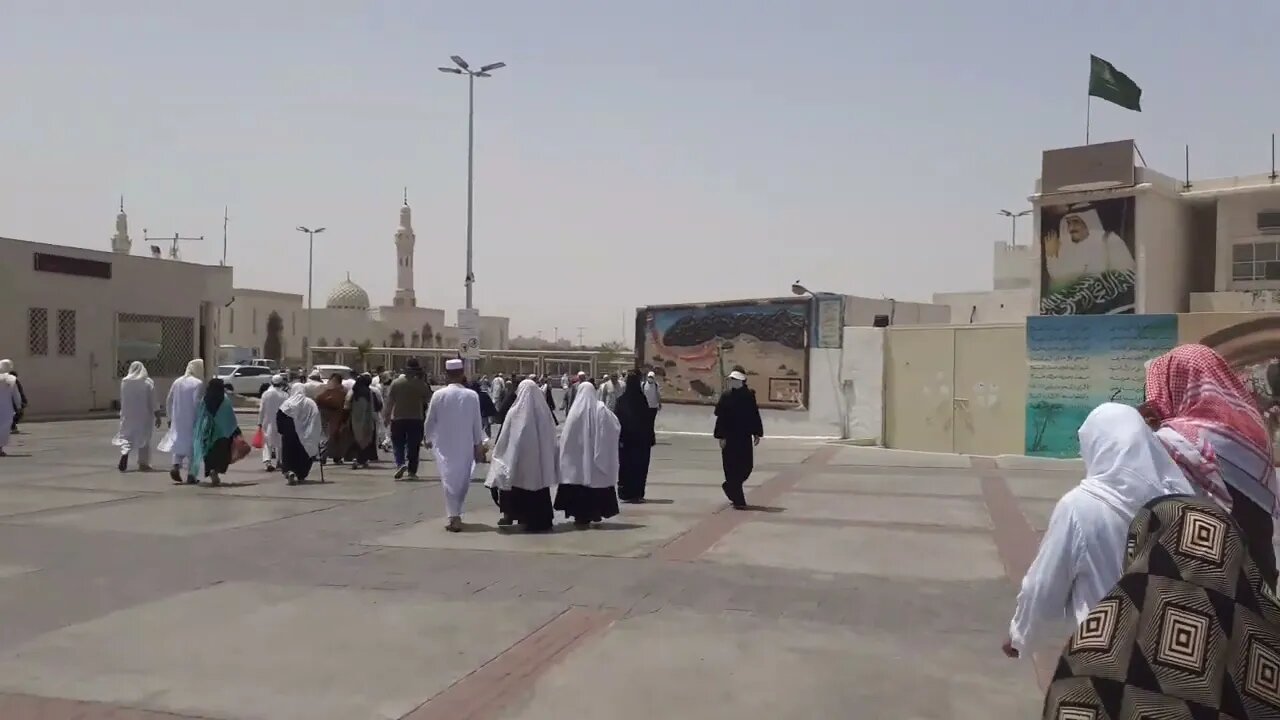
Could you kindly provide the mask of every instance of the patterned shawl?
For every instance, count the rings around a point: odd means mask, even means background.
[[[1241,468],[1246,476],[1274,498],[1277,490],[1269,432],[1249,393],[1240,379],[1217,352],[1205,345],[1189,344],[1179,346],[1152,361],[1147,371],[1145,412],[1159,422],[1157,435],[1192,482],[1226,509],[1231,509],[1232,501],[1219,461],[1219,454],[1231,454],[1233,467]],[[1279,518],[1280,511],[1273,499],[1266,509]],[[1260,495],[1249,488],[1238,488],[1255,497]]]

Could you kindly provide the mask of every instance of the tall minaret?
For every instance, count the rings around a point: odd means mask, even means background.
[[[120,199],[120,209],[116,219],[116,232],[111,239],[113,253],[129,254],[131,250],[131,241],[128,234],[127,216],[124,209],[123,195]]]
[[[411,222],[411,210],[407,201],[407,187],[404,194],[404,203],[400,211],[399,226],[395,233],[395,239],[397,259],[397,281],[393,304],[397,307],[416,307],[416,298],[414,290],[414,273],[413,264],[415,237]]]

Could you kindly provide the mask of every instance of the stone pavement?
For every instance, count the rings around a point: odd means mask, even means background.
[[[0,464],[0,718],[276,720],[617,718],[864,718],[986,720],[1037,717],[1042,699],[1037,677],[1051,667],[1052,651],[1033,660],[1009,661],[999,653],[1017,587],[1054,500],[1080,477],[1072,465],[901,452],[773,439],[761,444],[748,498],[759,510],[732,511],[719,493],[718,449],[709,437],[669,436],[655,448],[647,503],[587,532],[560,525],[552,535],[499,534],[488,493],[477,482],[469,496],[466,533],[443,532],[443,500],[437,482],[395,483],[384,470],[328,470],[329,483],[289,487],[251,458],[233,467],[223,488],[173,486],[164,473],[115,472],[111,420],[26,425]]]

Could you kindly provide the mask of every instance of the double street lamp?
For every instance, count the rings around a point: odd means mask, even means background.
[[[474,81],[477,77],[482,78],[491,77],[491,72],[506,66],[504,62],[491,63],[474,70],[461,56],[453,55],[450,58],[457,67],[439,67],[440,72],[467,76],[469,88],[468,99],[468,143],[466,253],[465,306],[468,310],[473,309],[473,285],[474,281],[473,266],[473,170],[474,148]]]
[[[309,353],[310,345],[315,340],[312,331],[312,297],[313,275],[314,243],[314,236],[325,231],[325,227],[320,227],[313,230],[301,225],[296,228],[299,232],[308,233],[309,239],[308,274],[307,305],[307,324],[306,329],[307,349]]]
[[[1015,213],[1006,209],[1000,209],[997,214],[1010,218],[1011,222],[1011,244],[1016,245],[1016,222],[1018,218],[1028,215],[1032,212],[1030,209]]]

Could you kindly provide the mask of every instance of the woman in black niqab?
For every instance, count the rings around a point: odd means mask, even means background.
[[[615,407],[615,413],[621,425],[619,458],[618,499],[625,503],[643,503],[652,448],[656,443],[654,417],[644,396],[641,378],[638,372],[633,371],[627,374],[624,390]]]

